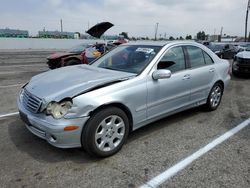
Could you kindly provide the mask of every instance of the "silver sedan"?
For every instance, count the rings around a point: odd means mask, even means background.
[[[181,111],[203,105],[209,110],[215,110],[220,104],[223,92],[230,79],[228,61],[220,59],[211,51],[204,46],[194,42],[189,42],[141,43],[137,42],[121,45],[98,59],[90,65],[76,65],[46,72],[33,77],[22,89],[18,98],[18,106],[21,118],[32,133],[46,140],[51,144],[57,147],[63,148],[82,147],[90,154],[101,157],[106,157],[114,154],[120,150],[130,132],[159,119]]]

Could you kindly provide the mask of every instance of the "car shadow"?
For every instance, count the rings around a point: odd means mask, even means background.
[[[22,121],[18,118],[11,122],[8,127],[8,130],[11,140],[19,151],[26,153],[33,158],[38,161],[44,161],[50,163],[65,161],[72,161],[76,163],[90,163],[97,162],[103,160],[102,158],[97,158],[90,156],[81,148],[63,149],[52,146],[44,140],[36,136],[29,132]],[[133,141],[160,129],[162,129],[167,126],[170,126],[175,123],[181,121],[186,118],[193,116],[200,113],[206,112],[203,107],[198,107],[188,110],[184,111],[168,117],[155,122],[141,128],[133,132],[131,132],[125,144],[128,144]]]
[[[29,132],[22,121],[18,118],[13,121],[9,124],[8,129],[9,135],[11,140],[19,151],[27,153],[27,154],[33,158],[38,161],[45,161],[51,163],[65,161],[72,161],[78,163],[91,163],[100,160],[89,156],[83,149],[79,148],[65,149],[57,148],[53,146],[52,146],[44,140],[36,136]]]
[[[231,75],[231,79],[235,81],[240,81],[249,80],[250,79],[250,75],[244,74],[240,75],[236,75],[238,76]]]
[[[132,142],[140,137],[146,136],[148,134],[153,132],[157,132],[158,130],[162,129],[167,126],[170,126],[179,122],[186,118],[191,117],[197,114],[205,113],[209,113],[208,112],[204,107],[205,106],[199,106],[199,107],[188,109],[190,110],[183,111],[170,116],[164,118],[149,124],[138,129],[130,133],[127,143]]]

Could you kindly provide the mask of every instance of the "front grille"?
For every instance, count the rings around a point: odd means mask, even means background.
[[[250,67],[250,59],[239,58],[238,64],[244,66]]]
[[[28,110],[34,113],[37,113],[38,112],[40,107],[42,103],[42,100],[39,98],[35,96],[29,92],[25,89],[24,88],[22,95],[22,99],[24,107]]]

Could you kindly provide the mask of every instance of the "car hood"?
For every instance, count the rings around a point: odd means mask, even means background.
[[[94,37],[99,38],[110,28],[114,26],[112,23],[108,22],[102,22],[100,23],[99,23],[95,25],[92,27],[87,31],[85,32],[87,33]]]
[[[67,56],[74,55],[77,53],[67,52],[57,52],[59,53],[54,53],[48,56],[47,59],[55,59]]]
[[[131,78],[132,77],[136,76],[136,74],[117,71],[110,70],[96,67],[87,65],[78,65],[74,66],[70,66],[45,72],[33,77],[29,83],[24,87],[34,95],[44,100],[45,103],[52,101],[59,101],[65,98],[71,98],[82,93],[84,93],[94,89],[94,88],[98,88]]]
[[[243,52],[239,52],[236,56],[240,58],[249,59],[250,59],[250,51],[241,51]]]

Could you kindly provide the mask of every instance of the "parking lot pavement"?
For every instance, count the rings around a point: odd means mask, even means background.
[[[58,149],[51,146],[44,141],[31,134],[24,126],[23,122],[16,116],[5,117],[0,119],[0,125],[2,129],[0,133],[0,149],[1,153],[0,158],[0,187],[117,187],[138,187],[193,153],[219,136],[236,126],[243,121],[250,117],[250,80],[246,78],[233,78],[224,94],[221,105],[216,111],[210,112],[203,111],[203,108],[197,108],[186,111],[153,123],[134,132],[130,135],[122,150],[114,156],[104,159],[91,158],[82,149]],[[249,145],[250,125],[237,134],[189,165],[188,167],[166,182],[161,185],[161,187],[250,187],[250,149]],[[0,114],[5,113],[12,112],[16,110],[15,100],[19,87],[8,87],[3,90],[0,87],[1,101],[0,99],[1,110]],[[35,72],[29,74],[21,73],[19,79],[26,81],[33,75],[41,71],[46,71],[46,67],[40,64],[28,69],[28,71]],[[10,84],[19,83],[16,79],[9,74]],[[7,78],[3,84],[8,84]],[[15,71],[10,68],[8,71]],[[2,79],[0,85],[2,85]]]

